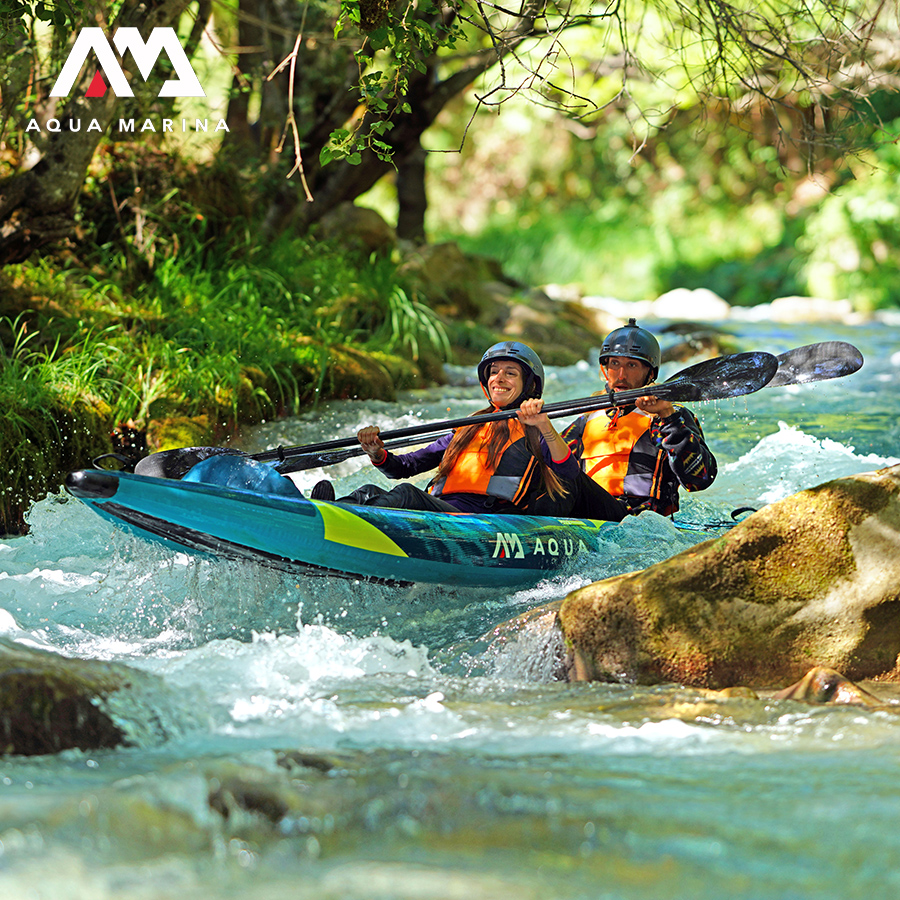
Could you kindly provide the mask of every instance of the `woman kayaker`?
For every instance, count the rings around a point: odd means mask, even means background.
[[[526,513],[534,515],[567,515],[572,501],[563,481],[573,482],[580,469],[569,448],[543,410],[544,367],[536,353],[524,343],[509,341],[495,344],[486,351],[477,368],[478,377],[491,406],[474,414],[478,415],[505,409],[517,409],[516,418],[461,427],[423,448],[397,456],[386,449],[376,426],[361,428],[356,437],[376,468],[390,479],[405,479],[438,468],[427,491],[406,482],[390,490],[368,483],[337,501],[371,506],[432,511],[486,513]],[[330,483],[321,481],[313,490],[313,499],[328,499]]]

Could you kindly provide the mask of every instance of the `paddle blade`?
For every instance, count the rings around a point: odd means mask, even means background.
[[[778,367],[778,362],[772,354],[761,352],[746,352],[707,360],[682,370],[651,392],[658,396],[677,401],[702,401],[737,397],[758,391],[772,379]]]
[[[793,349],[777,356],[778,368],[774,376],[765,387],[774,387],[797,384],[802,384],[846,376],[852,374],[861,368],[864,361],[861,353],[854,345],[844,342],[831,341],[812,344]]]

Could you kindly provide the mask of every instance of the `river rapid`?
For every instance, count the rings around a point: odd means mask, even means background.
[[[897,897],[900,892],[900,694],[893,686],[867,686],[887,701],[884,709],[817,706],[767,699],[716,699],[676,686],[565,684],[553,680],[554,649],[539,626],[495,635],[495,626],[596,579],[656,563],[707,537],[739,507],[760,507],[811,485],[900,462],[900,318],[866,324],[775,325],[747,320],[724,323],[744,348],[775,352],[820,340],[850,340],[866,355],[864,368],[847,378],[695,406],[720,468],[712,489],[684,499],[679,528],[652,513],[630,520],[589,565],[516,593],[421,586],[394,588],[328,579],[301,579],[251,566],[191,558],[118,531],[63,493],[33,506],[30,535],[0,543],[0,638],[81,658],[117,661],[136,669],[134,684],[111,701],[131,745],[122,749],[31,758],[0,757],[0,895],[7,900],[189,900],[194,897],[441,900],[791,898]],[[259,428],[244,444],[251,451],[349,435],[365,424],[395,427],[464,415],[485,405],[467,370],[455,369],[449,388],[405,395],[397,403],[347,402]],[[598,388],[595,360],[549,372],[545,396],[550,401],[582,396]],[[296,476],[303,489],[328,474],[340,493],[380,476],[356,460]]]

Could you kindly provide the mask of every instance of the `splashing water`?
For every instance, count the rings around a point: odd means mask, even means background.
[[[308,579],[175,553],[116,530],[64,494],[35,504],[29,535],[0,543],[0,640],[74,656],[132,666],[132,684],[109,700],[107,711],[123,728],[131,746],[104,752],[68,751],[53,757],[3,758],[0,776],[0,890],[9,898],[315,897],[319,898],[747,898],[893,896],[896,892],[899,716],[890,709],[813,707],[788,701],[712,697],[676,686],[569,685],[557,680],[563,652],[548,605],[593,580],[651,565],[705,538],[652,514],[628,520],[588,565],[517,592],[430,586],[394,588],[333,579]],[[847,339],[863,349],[867,363],[858,374],[836,382],[777,389],[697,408],[721,470],[710,491],[685,497],[679,520],[709,525],[728,521],[734,507],[765,505],[816,483],[897,463],[900,365],[887,329],[874,326],[784,329],[748,322],[739,332],[748,349],[782,350],[816,340]],[[366,423],[394,427],[464,415],[484,405],[479,392],[457,371],[452,388],[414,393],[398,403],[350,402],[258,429],[247,450],[349,435]],[[548,373],[548,398],[580,397],[595,389],[593,367],[584,364]],[[341,493],[378,476],[358,459],[326,471],[297,473],[302,490],[330,476]],[[891,688],[879,684],[874,691],[891,701]]]

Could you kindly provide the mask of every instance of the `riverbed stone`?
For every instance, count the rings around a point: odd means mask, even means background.
[[[725,534],[695,546],[647,569],[610,578],[573,592],[561,603],[559,620],[568,649],[569,678],[573,679],[648,683],[674,682],[713,689],[735,685],[780,686],[796,681],[816,665],[838,670],[850,679],[900,679],[900,471],[900,465],[837,480],[798,493],[754,513]]]
[[[40,755],[71,749],[89,750],[115,747],[125,742],[125,732],[103,708],[104,699],[131,684],[128,667],[98,661],[67,658],[55,653],[29,647],[0,637],[0,755]]]
[[[397,239],[395,229],[375,210],[355,205],[351,202],[344,202],[332,208],[322,219],[319,226],[322,237],[345,246],[354,246],[366,252],[388,252],[396,245]]]
[[[820,704],[824,703],[833,704],[860,705],[879,708],[886,707],[886,702],[848,679],[841,673],[827,667],[817,666],[812,669],[799,681],[773,695],[773,699],[789,699],[803,702]],[[900,711],[900,707],[893,706],[894,711]]]

